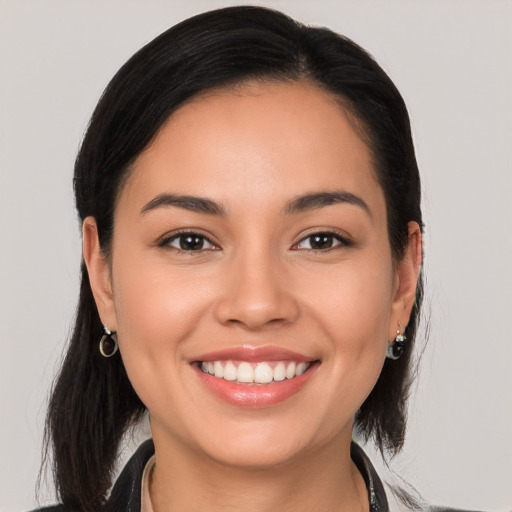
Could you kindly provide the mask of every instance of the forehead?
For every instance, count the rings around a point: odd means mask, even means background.
[[[341,105],[333,96],[310,83],[280,83],[251,84],[208,92],[181,107],[168,118],[151,143],[137,159],[121,197],[128,196],[131,203],[164,192],[201,194],[223,202],[268,197],[285,200],[292,196],[314,191],[343,188],[353,193],[382,193],[376,179],[371,153]]]

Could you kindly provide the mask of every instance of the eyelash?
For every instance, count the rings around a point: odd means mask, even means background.
[[[171,236],[166,237],[159,242],[159,247],[166,248],[171,248],[175,250],[179,253],[198,253],[204,251],[212,251],[220,249],[213,241],[203,234],[192,231],[183,231],[181,232],[175,233]],[[182,247],[180,242],[180,247],[176,247],[171,244],[178,240],[188,238],[192,238],[193,237],[200,240],[202,246],[205,242],[213,246],[210,248],[205,248],[201,247],[197,249],[187,249]]]
[[[335,232],[329,231],[320,231],[311,233],[304,237],[298,242],[292,246],[292,250],[301,250],[313,252],[326,252],[340,248],[345,247],[349,247],[353,246],[353,242],[345,237]],[[315,237],[319,238],[321,237],[325,237],[329,239],[333,242],[339,242],[330,247],[324,248],[317,248],[311,247],[311,240]],[[310,247],[303,248],[299,248],[299,245],[308,240]]]
[[[161,240],[158,245],[164,248],[172,248],[179,253],[198,253],[204,251],[214,251],[220,249],[212,240],[203,234],[192,231],[183,231],[174,234]],[[353,242],[337,233],[330,231],[320,231],[309,234],[304,237],[291,247],[291,249],[297,251],[301,250],[315,252],[325,252],[333,250],[337,248],[353,246]],[[173,246],[172,243],[187,238],[195,238],[200,247],[196,249],[192,248],[183,248],[180,241],[180,247]],[[315,237],[319,238],[322,237],[327,238],[327,243],[333,243],[332,247],[320,248],[312,247],[312,239]],[[303,243],[309,240],[309,247],[298,247]],[[203,247],[205,243],[209,244],[213,247],[205,248]]]

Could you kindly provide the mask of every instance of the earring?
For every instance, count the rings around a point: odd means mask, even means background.
[[[104,333],[99,343],[99,350],[102,356],[106,358],[112,357],[118,350],[118,346],[117,335],[109,329],[106,323],[103,328]]]
[[[406,336],[400,333],[400,322],[398,322],[398,328],[396,332],[396,336],[394,341],[388,344],[386,356],[389,359],[396,360],[400,358],[404,351],[405,346]]]

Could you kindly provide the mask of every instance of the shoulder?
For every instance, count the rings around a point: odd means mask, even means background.
[[[466,510],[456,508],[458,509],[448,507],[436,506],[425,506],[410,508],[403,505],[390,504],[389,512],[482,512],[484,511]]]
[[[154,453],[154,446],[152,440],[150,439],[140,445],[138,449],[132,456],[122,471],[117,480],[106,503],[102,508],[102,512],[139,512],[141,499],[141,486],[142,476],[146,463]],[[78,512],[78,511],[66,508],[62,505],[55,505],[51,506],[47,506],[32,510],[31,512]]]
[[[35,509],[29,512],[67,512],[62,505],[55,505],[53,506],[47,506]]]
[[[419,494],[412,496],[401,488],[397,494],[397,488],[388,486],[389,491],[386,495],[388,500],[389,512],[483,512],[485,511],[470,509],[472,510],[427,504]]]
[[[480,511],[470,510],[465,510],[457,508],[458,509],[448,507],[432,506],[428,508],[426,512],[478,512]]]
[[[465,510],[456,508],[428,505],[418,493],[411,494],[401,486],[391,485],[387,481],[385,485],[369,458],[361,447],[353,441],[351,448],[351,457],[364,479],[369,493],[370,501],[370,510],[373,512],[478,512],[475,510]]]
[[[471,510],[456,508],[440,506],[436,506],[424,504],[418,504],[414,506],[409,506],[399,501],[393,494],[394,493],[389,493],[389,512],[485,512],[483,511],[477,511],[473,509]]]

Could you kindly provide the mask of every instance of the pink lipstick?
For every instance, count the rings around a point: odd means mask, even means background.
[[[233,405],[248,408],[263,408],[273,406],[286,400],[299,392],[312,376],[319,365],[319,361],[301,354],[277,347],[259,347],[255,348],[245,346],[203,354],[191,361],[192,367],[205,386],[218,397]]]

